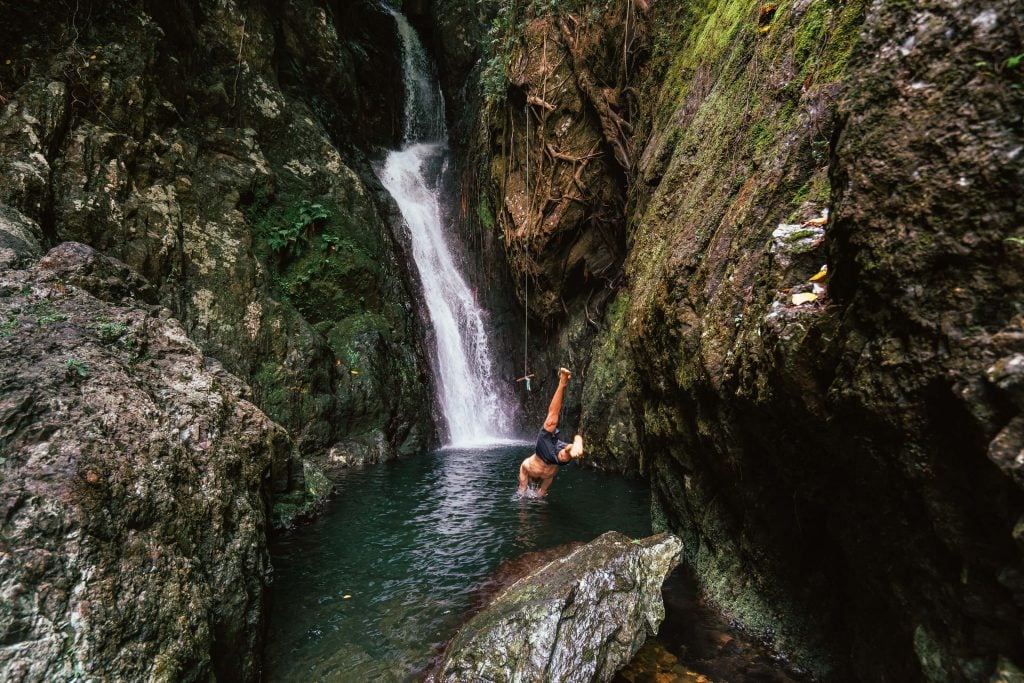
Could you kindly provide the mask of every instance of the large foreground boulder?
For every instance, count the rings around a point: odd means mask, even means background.
[[[29,270],[0,270],[0,681],[256,680],[263,591],[270,569],[266,545],[267,505],[264,494],[273,458],[287,455],[288,435],[246,399],[248,387],[201,353],[166,310],[140,302],[137,278],[125,265],[79,244],[67,243],[56,248]]]
[[[682,544],[676,536],[662,534],[635,541],[617,532],[609,532],[530,573],[498,594],[492,602],[459,630],[429,680],[437,682],[472,681],[545,681],[574,682],[607,681],[634,655],[649,634],[653,636],[665,615],[660,588],[666,576],[678,565]]]

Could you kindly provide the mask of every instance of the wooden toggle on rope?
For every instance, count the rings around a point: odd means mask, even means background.
[[[532,373],[520,378],[516,379],[517,383],[525,381],[527,391],[532,391],[531,386],[531,379],[535,376]]]

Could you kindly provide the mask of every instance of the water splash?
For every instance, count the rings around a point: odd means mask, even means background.
[[[446,141],[443,100],[429,60],[412,27],[403,15],[392,12],[398,25],[403,48],[405,99],[405,135],[402,149],[390,152],[377,176],[395,200],[410,231],[413,253],[436,342],[434,361],[440,403],[447,425],[450,444],[456,446],[487,443],[508,438],[510,433],[509,404],[495,379],[483,313],[461,273],[448,243],[438,192],[441,171],[449,153]]]

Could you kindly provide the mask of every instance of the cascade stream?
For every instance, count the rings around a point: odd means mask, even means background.
[[[449,154],[446,138],[443,98],[430,62],[413,28],[402,14],[392,12],[398,25],[403,49],[405,100],[405,129],[402,149],[390,152],[378,174],[382,183],[396,201],[410,233],[414,258],[435,339],[434,364],[439,402],[446,422],[449,446],[462,447],[509,439],[511,402],[503,396],[502,386],[495,379],[483,313],[459,269],[459,264],[448,242],[439,192],[440,179]]]

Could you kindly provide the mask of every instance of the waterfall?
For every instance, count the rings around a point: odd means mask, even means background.
[[[405,134],[402,148],[389,153],[378,177],[397,203],[411,236],[413,257],[420,279],[436,344],[433,357],[439,401],[447,425],[449,445],[464,446],[508,439],[510,432],[505,400],[494,376],[483,313],[460,271],[448,242],[438,192],[441,173],[449,154],[446,139],[443,98],[429,60],[413,28],[402,14],[392,11],[398,26],[403,48],[405,99]]]

